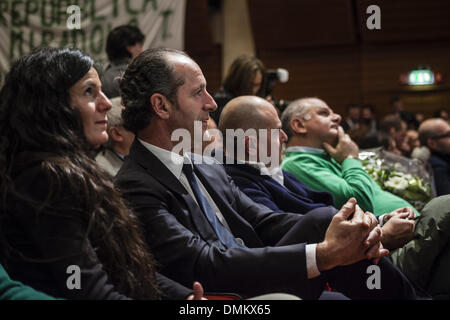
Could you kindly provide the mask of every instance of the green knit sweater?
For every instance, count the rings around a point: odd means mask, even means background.
[[[43,293],[37,291],[30,287],[26,286],[19,282],[11,280],[6,272],[0,264],[0,300],[53,300],[55,299]]]
[[[417,210],[409,203],[403,199],[387,191],[383,191],[379,185],[374,181],[370,177],[364,170],[360,161],[355,159],[350,158],[345,160],[340,164],[325,153],[287,152],[286,156],[282,164],[283,169],[293,174],[306,185],[314,190],[328,191],[334,196],[334,203],[337,208],[341,208],[346,203],[348,199],[352,197],[356,198],[358,205],[365,211],[371,212],[378,216],[402,207],[411,206],[418,215]]]

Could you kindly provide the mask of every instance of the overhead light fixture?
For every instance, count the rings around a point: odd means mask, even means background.
[[[400,83],[411,86],[433,85],[438,83],[442,81],[442,73],[432,71],[429,66],[419,66],[407,73],[400,74]]]

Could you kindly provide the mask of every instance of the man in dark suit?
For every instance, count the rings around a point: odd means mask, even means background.
[[[428,161],[433,171],[436,190],[438,196],[450,194],[450,124],[443,119],[437,118],[431,118],[422,123],[419,128],[419,138],[422,145],[427,147],[430,151],[431,155]]]
[[[260,203],[277,212],[292,212],[304,214],[314,209],[333,205],[333,197],[329,192],[310,189],[293,175],[280,167],[283,144],[287,141],[287,135],[281,128],[281,122],[274,107],[266,101],[257,97],[241,96],[230,101],[223,110],[219,123],[219,130],[228,138],[224,133],[228,130],[252,130],[267,131],[267,137],[273,132],[278,133],[279,139],[273,138],[265,139],[261,134],[256,137],[257,144],[245,143],[249,137],[241,136],[241,140],[235,143],[240,144],[245,151],[240,155],[227,149],[223,157],[227,157],[224,163],[226,172],[240,189],[255,202]],[[391,250],[401,247],[413,238],[414,222],[408,220],[414,218],[414,213],[411,208],[405,207],[380,216],[379,220],[383,231],[383,246]],[[271,150],[271,154],[265,156],[261,149]],[[252,154],[258,156],[250,159]],[[224,145],[228,144],[226,139]],[[246,116],[251,113],[251,117]]]
[[[143,53],[130,64],[122,79],[120,86],[125,109],[123,113],[124,127],[137,135],[129,154],[116,178],[116,183],[142,222],[150,248],[160,263],[162,273],[184,284],[190,284],[195,280],[201,281],[207,291],[236,292],[247,296],[279,291],[296,294],[302,298],[313,299],[319,296],[327,283],[350,298],[415,298],[415,291],[403,274],[384,257],[388,253],[380,243],[381,231],[374,216],[361,210],[352,198],[339,212],[331,207],[319,208],[306,215],[274,212],[268,208],[252,201],[236,187],[221,165],[210,158],[190,155],[184,151],[195,144],[189,137],[201,135],[206,131],[209,114],[217,108],[215,102],[206,90],[206,81],[199,66],[183,52],[167,49],[153,49]],[[368,267],[374,263],[378,263],[380,270],[380,288],[368,285]],[[182,143],[177,143],[182,136]]]

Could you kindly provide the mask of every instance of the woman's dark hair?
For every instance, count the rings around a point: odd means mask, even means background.
[[[136,134],[141,130],[147,127],[149,124],[154,112],[150,102],[150,98],[153,94],[158,93],[163,95],[172,103],[177,104],[177,91],[180,86],[184,84],[184,79],[177,74],[173,65],[167,58],[168,54],[177,55],[189,56],[185,53],[174,49],[161,48],[147,50],[134,59],[125,72],[119,83],[122,100],[122,103],[125,108],[122,113],[123,124],[124,128]]]
[[[155,263],[146,246],[136,217],[126,206],[109,177],[101,171],[89,154],[89,147],[83,133],[83,127],[80,112],[70,104],[70,88],[84,76],[93,66],[93,60],[78,50],[66,48],[62,49],[41,48],[22,58],[13,65],[0,92],[0,217],[16,213],[8,212],[7,205],[9,199],[21,199],[37,209],[34,215],[45,214],[46,208],[52,208],[54,200],[61,198],[61,187],[67,188],[74,199],[79,200],[79,216],[70,218],[86,221],[86,230],[85,241],[89,240],[95,249],[103,267],[118,291],[133,298],[156,298],[158,294],[155,278],[154,267]],[[37,163],[49,183],[49,193],[45,201],[37,206],[27,194],[19,194],[14,184],[14,179],[20,163],[19,159],[26,159],[26,163]],[[4,237],[2,247],[12,248],[14,244],[8,244]],[[67,212],[59,212],[63,217]],[[12,252],[2,252],[6,255]]]
[[[242,55],[235,59],[229,69],[223,84],[224,89],[230,93],[234,96],[248,95],[252,95],[253,81],[259,71],[263,77],[263,81],[257,95],[261,96],[263,92],[265,87],[264,83],[265,73],[265,69],[263,63],[258,59],[254,57],[246,55]]]
[[[128,46],[133,46],[144,41],[145,37],[139,28],[131,25],[124,25],[114,28],[108,35],[106,45],[106,50],[108,57],[109,61],[114,62],[126,59],[132,58],[132,56],[127,49]]]

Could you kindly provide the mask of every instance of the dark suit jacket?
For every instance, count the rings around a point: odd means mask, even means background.
[[[445,195],[450,193],[450,155],[448,155],[436,152],[433,152],[429,159],[429,163],[432,168],[434,177],[437,196]]]
[[[227,175],[221,164],[194,164],[194,171],[213,199],[229,225],[234,236],[242,239],[248,248],[234,248],[228,249],[222,245],[201,210],[182,185],[160,160],[149,151],[136,139],[132,146],[129,156],[116,177],[116,183],[142,221],[151,250],[161,265],[161,273],[189,287],[196,280],[200,281],[207,291],[224,292],[235,292],[246,295],[252,295],[280,291],[293,293],[301,296],[317,297],[323,289],[318,283],[322,279],[307,280],[305,249],[305,242],[283,246],[276,246],[304,216],[290,213],[277,213],[252,201],[236,187],[234,183]],[[318,209],[324,211],[326,216],[320,237],[322,238],[335,210],[329,207]],[[310,290],[315,291],[312,296]]]
[[[295,212],[304,214],[314,209],[333,205],[333,199],[331,194],[327,192],[314,191],[308,188],[293,175],[283,170],[284,182],[284,187],[268,175],[261,175],[259,170],[247,164],[230,164],[226,163],[225,168],[227,173],[241,190],[255,202],[262,204],[275,211],[280,212]]]

